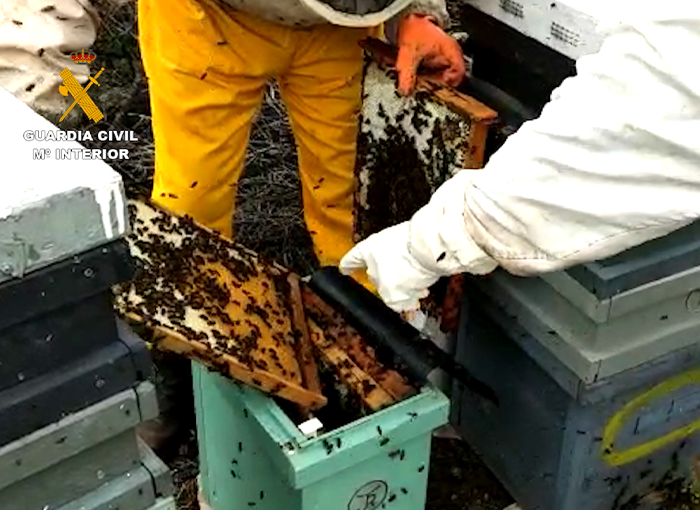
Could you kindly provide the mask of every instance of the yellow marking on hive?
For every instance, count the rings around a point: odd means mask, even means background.
[[[616,466],[625,465],[648,455],[671,443],[687,437],[700,430],[700,418],[684,426],[674,430],[662,436],[621,451],[615,451],[614,442],[619,432],[629,417],[636,411],[655,400],[691,384],[700,384],[700,369],[696,369],[672,378],[657,385],[629,402],[613,415],[604,428],[602,446],[603,458],[609,465]]]

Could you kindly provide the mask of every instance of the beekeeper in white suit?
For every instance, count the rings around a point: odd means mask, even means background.
[[[638,0],[634,2],[616,2],[623,15],[600,27],[608,34],[600,51],[577,61],[577,75],[563,82],[537,119],[523,125],[490,160],[483,171],[462,171],[443,185],[413,219],[373,235],[348,252],[339,264],[345,273],[365,266],[384,301],[398,312],[414,309],[438,277],[465,272],[483,276],[499,266],[516,275],[535,275],[610,256],[683,227],[700,217],[700,2],[685,0]]]
[[[36,111],[50,115],[62,115],[73,100],[60,94],[59,89],[62,80],[59,74],[64,68],[69,68],[80,84],[88,81],[89,66],[74,63],[69,54],[81,50],[89,51],[95,40],[99,20],[95,11],[87,0],[1,0],[0,5],[0,85]]]

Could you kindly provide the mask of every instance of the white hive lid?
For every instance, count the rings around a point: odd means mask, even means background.
[[[55,158],[55,149],[84,149],[80,143],[73,141],[26,141],[26,132],[56,132],[60,129],[39,115],[4,89],[0,88],[0,110],[3,114],[0,123],[0,283],[13,277],[19,277],[28,272],[110,242],[124,236],[128,230],[125,195],[121,176],[102,160],[79,159],[59,160]],[[50,150],[50,155],[44,159],[35,159],[34,150]]]

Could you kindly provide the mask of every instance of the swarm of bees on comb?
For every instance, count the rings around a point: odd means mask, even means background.
[[[159,334],[155,336],[160,347],[202,360],[208,365],[236,379],[284,397],[300,400],[310,406],[325,404],[325,398],[304,388],[295,350],[297,339],[286,304],[288,292],[287,269],[262,259],[258,255],[195,224],[190,218],[173,215],[143,200],[130,200],[128,207],[133,232],[127,238],[130,250],[139,266],[136,278],[117,289],[115,302],[117,310],[128,319],[141,322]]]
[[[399,399],[414,393],[415,389],[403,376],[379,363],[372,350],[338,314],[324,303],[289,270],[195,223],[191,218],[176,215],[161,209],[145,199],[132,199],[127,203],[132,229],[126,241],[138,267],[136,278],[115,288],[115,308],[120,315],[131,322],[144,325],[151,332],[155,348],[178,353],[201,362],[225,376],[291,402],[303,409],[316,411],[329,403],[319,381],[316,362],[320,360],[325,377],[330,371],[336,387],[338,380],[346,395],[351,395],[361,410],[376,411]]]
[[[377,63],[369,62],[365,74],[365,95],[363,99],[362,120],[358,146],[357,178],[359,185],[356,197],[356,237],[363,239],[375,232],[409,219],[422,205],[426,204],[438,187],[466,165],[466,152],[470,149],[461,142],[468,139],[471,127],[470,121],[436,102],[424,91],[406,99],[397,95],[396,80],[391,71],[384,70]]]
[[[259,389],[308,410],[316,411],[330,403],[328,385],[318,380],[331,372],[336,388],[363,409],[373,412],[415,393],[417,388],[398,371],[379,362],[374,352],[353,328],[287,269],[195,223],[192,219],[164,211],[145,199],[130,199],[128,206],[133,233],[126,240],[140,268],[135,279],[116,288],[116,309],[125,319],[142,324],[152,331],[156,347],[198,360],[227,377]],[[382,46],[370,45],[364,47],[371,56],[365,71],[365,93],[361,133],[358,143],[357,177],[360,184],[356,197],[356,235],[359,240],[385,227],[407,220],[457,168],[480,168],[487,126],[497,114],[476,101],[419,79],[414,98],[400,98],[396,92],[396,76],[390,68],[391,58]],[[457,278],[450,283],[441,310],[433,300],[425,304],[431,315],[456,320],[461,285]]]
[[[356,239],[360,240],[380,230],[407,220],[421,207],[427,203],[436,189],[461,169],[474,169],[482,166],[486,132],[491,121],[497,117],[496,112],[475,100],[444,86],[419,78],[414,95],[403,97],[397,91],[397,74],[394,69],[395,49],[377,40],[369,39],[362,43],[368,54],[365,66],[363,88],[363,101],[356,168],[358,186],[355,203],[356,218],[355,225]]]

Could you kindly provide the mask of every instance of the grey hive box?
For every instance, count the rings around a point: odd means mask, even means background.
[[[130,387],[149,376],[151,369],[150,356],[144,343],[123,331],[119,334],[111,301],[111,286],[133,276],[134,270],[127,246],[120,239],[33,270],[22,276],[0,282],[0,445],[5,444],[63,417]]]
[[[34,432],[0,449],[0,507],[9,510],[29,510],[49,508],[71,508],[78,503],[77,509],[87,501],[117,500],[130,502],[125,508],[132,510],[145,510],[156,504],[158,499],[167,498],[172,495],[173,490],[168,469],[137,437],[135,427],[140,423],[158,416],[154,386],[150,383],[143,383],[137,387],[124,391],[99,403]]]
[[[80,353],[87,355],[117,340],[117,330],[110,298],[110,286],[129,278],[134,274],[128,249],[122,242],[114,242],[38,270],[23,277],[0,283],[0,351],[3,355],[0,364],[0,391],[22,383],[64,364],[72,362]]]
[[[32,136],[41,138],[60,131],[4,90],[0,89],[0,107],[4,115],[0,127],[3,153],[2,182],[0,189],[0,507],[4,510],[88,510],[173,510],[172,489],[168,468],[137,440],[136,425],[158,415],[154,385],[144,381],[151,374],[151,361],[146,345],[123,323],[116,321],[111,302],[111,286],[133,277],[135,267],[122,238],[128,233],[126,202],[121,177],[104,162],[84,159],[55,160],[55,149],[83,149],[78,142],[28,141]]]
[[[125,324],[119,322],[119,334],[117,338],[88,353],[74,352],[74,358],[71,362],[58,365],[53,369],[22,383],[0,391],[0,446],[5,445],[74,413],[130,388],[147,379],[152,371],[151,357],[144,342],[137,338]]]
[[[473,281],[482,291],[495,300],[549,351],[585,382],[591,382],[611,376],[651,361],[670,352],[695,344],[700,331],[700,222],[609,259],[536,278],[519,278],[501,271]]]
[[[665,354],[652,361],[593,383],[583,381],[488,296],[471,287],[467,287],[468,295],[457,345],[457,358],[498,393],[501,405],[493,406],[456,385],[453,391],[452,422],[511,493],[523,510],[616,510],[677,508],[668,504],[684,484],[692,479],[694,457],[700,449],[700,345],[696,344]]]
[[[5,120],[0,125],[3,154],[2,183],[0,190],[0,445],[6,444],[135,385],[150,374],[150,359],[143,343],[119,334],[111,302],[111,286],[133,276],[135,268],[123,238],[128,231],[124,193],[121,177],[104,162],[96,160],[56,160],[52,152],[58,148],[82,148],[77,142],[27,141],[61,131],[1,88],[0,104]],[[49,157],[37,158],[34,150],[51,149]]]
[[[0,109],[5,120],[0,123],[0,137],[3,152],[2,181],[0,188],[0,354],[0,391],[25,383],[61,365],[75,361],[82,354],[88,355],[118,340],[115,322],[109,298],[111,286],[132,276],[134,271],[128,249],[122,239],[128,231],[124,191],[120,175],[103,162],[96,160],[57,160],[52,156],[43,159],[35,157],[35,150],[66,148],[83,148],[76,142],[26,141],[31,138],[47,138],[47,134],[62,131],[4,90],[0,88]]]
[[[453,392],[453,422],[518,501],[523,510],[616,510],[658,508],[651,501],[671,494],[692,477],[694,455],[700,450],[700,352],[697,292],[700,287],[700,225],[694,225],[603,261],[536,278],[518,278],[499,270],[491,276],[467,279],[465,309],[457,343],[457,358],[497,391],[501,400],[500,408],[490,407],[456,386]]]

